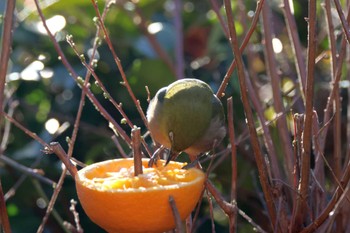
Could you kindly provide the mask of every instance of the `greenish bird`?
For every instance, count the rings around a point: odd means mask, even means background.
[[[223,107],[220,101],[213,92],[209,85],[202,81],[197,79],[182,79],[172,83],[166,87],[161,88],[150,102],[147,112],[148,127],[152,137],[156,142],[162,145],[170,151],[166,164],[171,160],[176,159],[180,152],[186,152],[190,157],[193,162],[200,154],[211,150],[222,141],[226,134],[225,120]]]

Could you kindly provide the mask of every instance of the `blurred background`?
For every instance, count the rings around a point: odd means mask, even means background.
[[[104,21],[114,48],[120,59],[130,85],[144,112],[148,106],[146,85],[151,97],[162,87],[182,77],[197,78],[208,83],[216,93],[233,59],[232,49],[218,18],[215,9],[224,17],[224,9],[221,1],[179,0],[139,0],[131,1],[119,0],[111,5]],[[5,110],[15,119],[47,142],[57,141],[67,150],[67,141],[71,136],[81,96],[81,90],[62,63],[55,50],[39,17],[33,0],[17,0],[12,49],[6,85],[6,101]],[[71,66],[81,77],[85,77],[87,70],[66,40],[66,36],[71,35],[77,49],[88,61],[95,59],[95,72],[107,88],[113,99],[122,104],[124,111],[134,124],[142,128],[143,134],[147,131],[135,106],[123,85],[121,75],[101,32],[96,37],[97,23],[95,11],[90,1],[70,0],[41,0],[40,4],[49,27]],[[11,227],[14,233],[36,232],[46,211],[47,204],[53,192],[53,186],[27,175],[3,158],[4,156],[22,165],[38,169],[48,179],[57,182],[62,172],[62,164],[55,155],[43,155],[42,146],[16,127],[12,126],[6,141],[6,150],[0,162],[0,174],[7,204]],[[227,97],[233,97],[238,156],[237,204],[242,210],[264,229],[269,229],[254,159],[247,131],[237,76],[234,71],[222,99],[225,109]],[[288,32],[279,1],[266,1],[271,11],[269,16],[273,26],[272,44],[277,61],[281,92],[291,139],[293,134],[292,113],[304,111],[300,95],[292,48],[289,41]],[[121,157],[108,122],[87,99],[84,107],[73,155],[78,160],[86,164]],[[276,113],[273,107],[272,87],[264,58],[265,40],[260,20],[243,55],[247,69],[267,121],[275,119]],[[320,8],[318,13],[318,61],[316,66],[315,107],[321,120],[330,88],[329,46],[326,29],[322,27],[324,14]],[[74,183],[71,177],[67,176],[52,213],[43,232],[70,232],[62,226],[64,220],[74,224],[74,217],[69,209],[71,199],[77,200]],[[229,140],[225,139],[218,151],[210,178],[225,198],[230,196],[231,176],[230,156],[226,149]],[[252,0],[232,1],[238,39],[241,43],[252,22],[257,2]],[[298,32],[302,48],[305,49],[307,42],[307,24],[305,20],[308,10],[303,1],[295,0],[292,4]],[[91,90],[102,105],[118,123],[123,119],[92,78]],[[204,198],[195,232],[211,232],[211,221],[207,199]],[[213,213],[216,232],[228,232],[228,221],[222,210],[214,203]],[[77,209],[84,232],[104,232],[90,221],[78,203]],[[283,164],[283,154],[275,122],[269,125],[276,150]],[[348,82],[345,78],[341,83],[343,100],[342,117],[347,117]],[[238,232],[252,232],[254,226],[238,216]],[[334,17],[335,34],[341,33],[339,21]],[[119,137],[120,145],[128,155],[131,151]],[[92,58],[93,44],[97,39],[99,43],[96,54]],[[4,13],[5,1],[0,1],[0,11]],[[101,13],[106,2],[98,1]],[[129,134],[130,127],[122,124],[123,129]],[[332,144],[325,148],[332,151]]]

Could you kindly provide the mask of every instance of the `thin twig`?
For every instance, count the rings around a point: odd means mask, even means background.
[[[293,30],[298,27],[297,26],[295,20],[295,16],[294,18],[291,12],[290,3],[290,1],[288,0],[283,0],[283,5],[282,5],[284,16],[286,20],[287,27],[289,37],[291,41],[292,46],[292,50],[294,54],[295,64],[298,75],[300,91],[301,95],[304,101],[304,99],[306,78],[306,72],[304,56],[299,37],[297,30]]]
[[[217,232],[215,230],[215,224],[213,210],[213,204],[212,199],[210,195],[206,195],[209,206],[209,210],[211,222],[211,232],[213,233]],[[207,189],[207,194],[209,193]]]
[[[342,7],[339,1],[340,0],[334,0],[334,1],[336,8],[337,11],[343,28],[343,31],[345,35],[348,42],[349,45],[350,43],[350,34],[348,21],[346,19],[343,12]]]
[[[309,0],[308,31],[308,48],[307,52],[308,56],[307,63],[307,76],[305,94],[306,107],[304,123],[304,128],[302,140],[303,149],[302,153],[301,166],[301,175],[299,185],[299,190],[300,196],[298,196],[297,200],[295,221],[293,225],[294,232],[298,232],[306,215],[307,203],[309,188],[310,162],[312,134],[313,103],[314,87],[315,57],[316,59],[316,0]]]
[[[86,91],[86,94],[93,105],[97,108],[99,112],[111,125],[113,129],[114,130],[124,139],[126,143],[130,146],[131,141],[129,137],[126,133],[110,114],[107,111],[96,98],[93,94],[90,89],[83,85],[79,85],[82,89]],[[67,59],[60,46],[46,24],[46,20],[40,7],[38,0],[34,0],[35,6],[36,4],[37,11],[45,29],[56,51],[57,52],[62,63],[66,68],[71,75],[72,78],[78,83],[82,80],[78,79],[80,78],[70,64]]]
[[[221,194],[209,180],[207,180],[205,184],[208,190],[214,198],[217,203],[220,207],[225,213],[227,215],[232,215],[234,210],[232,209],[237,208],[238,208],[238,214],[248,221],[253,227],[257,229],[258,232],[266,233],[266,231],[265,231],[247,215],[241,210],[236,206],[238,205],[233,205],[225,201]]]
[[[228,123],[229,135],[231,147],[231,170],[232,168],[231,177],[231,203],[235,204],[236,206],[237,202],[237,154],[235,144],[234,122],[233,113],[233,104],[232,97],[230,97],[227,101]],[[229,216],[230,224],[230,232],[234,233],[235,231],[236,233],[237,225],[237,208],[234,208],[232,215],[233,216]]]
[[[334,83],[334,98],[333,102],[334,114],[334,128],[333,126],[334,136],[333,140],[334,142],[334,167],[335,173],[338,178],[340,177],[342,168],[341,167],[341,128],[340,130],[341,124],[341,114],[340,105],[339,82],[336,82],[336,67],[337,57],[336,44],[334,32],[334,28],[331,10],[331,5],[330,0],[326,0],[324,6],[326,14],[326,20],[328,27],[327,26],[328,32],[328,39],[329,41],[331,54],[330,59],[331,76]]]
[[[0,180],[0,232],[2,227],[4,231],[4,233],[11,233],[11,230],[9,221],[7,213],[6,203],[5,201],[4,194],[1,181],[1,177]]]
[[[229,34],[226,22],[225,21],[220,12],[220,8],[219,8],[217,0],[210,0],[210,1],[212,8],[212,9],[215,13],[220,23],[222,29],[227,39],[228,37],[229,39]]]
[[[257,23],[258,23],[261,10],[265,0],[257,0],[257,5],[250,29],[249,30],[245,36],[241,46],[240,49],[241,54],[249,42],[250,39],[252,35],[256,28]],[[219,88],[216,94],[219,98],[223,97],[224,95],[225,90],[236,66],[236,59],[234,59],[230,65]]]
[[[350,176],[350,160],[346,166],[346,170],[343,173],[342,177],[340,181],[341,186],[338,186],[333,195],[331,199],[328,203],[326,207],[323,209],[321,214],[311,223],[300,232],[301,233],[308,233],[313,232],[318,228],[326,221],[329,216],[331,212],[337,204],[339,200],[341,200],[343,194],[345,189],[349,184]]]
[[[118,150],[120,155],[122,155],[120,156],[124,158],[128,158],[128,157],[121,145],[116,135],[113,135],[111,138]]]
[[[232,50],[235,55],[235,59],[237,63],[237,67],[242,100],[247,120],[248,127],[250,134],[252,144],[256,162],[258,169],[260,181],[265,198],[268,212],[271,220],[272,229],[274,229],[276,217],[276,212],[275,205],[271,191],[272,190],[268,179],[266,166],[264,158],[260,147],[258,138],[254,123],[253,113],[249,103],[246,82],[245,72],[240,50],[239,50],[235,27],[232,13],[231,0],[224,0],[226,13],[228,19],[228,23],[230,35],[230,39]]]
[[[71,162],[68,156],[59,143],[55,142],[51,142],[49,146],[45,148],[45,152],[49,154],[50,153],[55,153],[63,163],[65,166],[62,172],[56,187],[55,188],[48,205],[45,214],[39,227],[38,228],[37,233],[42,233],[47,222],[51,212],[53,211],[54,205],[56,201],[64,182],[66,176],[66,172],[69,171],[73,178],[75,178],[77,174],[77,169]]]
[[[273,48],[272,41],[274,33],[272,29],[271,10],[268,4],[265,4],[262,11],[263,25],[264,30],[265,52],[267,67],[267,72],[271,79],[272,92],[273,96],[273,105],[275,110],[277,114],[285,112],[282,98],[280,88],[280,78],[277,72],[277,64]],[[290,134],[288,130],[286,115],[283,114],[276,122],[277,124],[278,132],[281,142],[281,146],[283,150],[285,163],[288,170],[286,173],[290,183],[292,178],[289,174],[292,174],[293,168],[293,152],[292,147],[290,141]],[[278,160],[275,157],[274,160]]]
[[[70,210],[72,213],[73,214],[76,227],[76,229],[77,233],[83,233],[84,231],[81,226],[79,217],[79,213],[76,210],[77,200],[76,202],[73,198],[70,202],[71,203]]]
[[[281,117],[282,117],[282,113],[276,115],[274,119],[270,121],[267,121],[264,113],[264,109],[262,104],[257,95],[257,92],[253,85],[252,81],[255,80],[255,76],[251,77],[255,74],[250,73],[250,77],[246,77],[246,83],[250,99],[260,123],[261,127],[257,127],[257,132],[262,131],[264,143],[270,160],[271,166],[271,172],[274,179],[278,177],[282,178],[280,169],[278,165],[278,159],[275,147],[274,147],[269,125],[276,121]],[[252,64],[247,64],[249,70],[251,70]],[[245,138],[250,137],[248,131]],[[251,53],[248,50],[248,60]]]
[[[176,67],[175,65],[176,71],[176,78],[179,79],[184,78],[184,61],[183,50],[184,52],[183,43],[183,36],[182,15],[182,0],[174,0],[174,3],[175,7],[173,12],[174,16],[173,22],[174,20],[175,34],[175,53],[176,63],[175,61]]]
[[[22,130],[22,131],[33,139],[38,142],[44,147],[48,147],[49,145],[35,133],[30,131],[29,129],[28,129],[13,118],[6,113],[4,112],[2,112],[3,116],[18,128]]]
[[[182,223],[179,212],[176,206],[175,200],[174,200],[173,196],[170,195],[169,198],[169,202],[173,215],[176,228],[176,232],[179,233],[183,233],[182,227]]]
[[[2,154],[2,156],[0,153],[0,161],[13,168],[21,172],[39,180],[40,181],[53,187],[57,184],[56,183],[48,178],[42,175],[42,171],[37,169],[33,169],[25,166],[21,164]]]
[[[14,18],[14,13],[16,2],[17,1],[14,0],[10,1],[6,1],[6,7],[5,12],[3,17],[3,21],[2,26],[3,24],[2,39],[0,59],[0,112],[2,112],[4,107],[3,105],[4,101],[4,96],[5,98],[4,92],[6,80],[6,76],[7,72],[9,59],[11,51],[12,45],[11,47],[12,41],[13,32]]]
[[[80,59],[85,68],[86,67],[89,73],[90,74],[94,77],[99,86],[103,92],[104,97],[110,101],[116,109],[117,109],[131,129],[135,126],[133,124],[132,122],[129,118],[124,111],[122,107],[122,104],[117,104],[117,102],[113,99],[111,95],[98,76],[95,72],[91,65],[91,61],[89,65],[85,60],[85,58],[82,58],[84,59]],[[70,45],[77,56],[80,57],[79,53],[72,38],[73,37],[67,37],[67,41]],[[149,149],[147,143],[142,139],[141,139],[144,146],[144,147],[150,156],[152,154]],[[87,85],[88,81],[85,78],[84,85]],[[85,94],[84,89],[82,95]],[[104,13],[103,16],[101,17],[104,17]]]
[[[8,145],[10,134],[11,129],[11,125],[9,121],[7,121],[4,123],[3,134],[1,140],[1,144],[0,149],[3,153],[5,151]],[[16,107],[17,107],[19,103],[18,101],[14,101],[9,104],[9,108],[7,112],[8,116],[13,117],[14,112]]]
[[[140,103],[137,99],[132,90],[127,79],[122,65],[120,60],[115,51],[111,42],[109,35],[105,26],[98,8],[96,0],[91,0],[101,28],[104,34],[105,38],[105,40],[112,54],[114,60],[120,72],[121,76],[123,80],[123,84],[126,88],[138,111],[145,125],[147,126],[147,120],[145,115],[141,107]]]

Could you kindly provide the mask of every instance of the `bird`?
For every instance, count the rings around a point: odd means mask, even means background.
[[[210,151],[222,141],[226,134],[225,119],[223,106],[221,102],[213,92],[210,86],[206,83],[198,79],[192,78],[180,79],[160,89],[149,103],[146,115],[149,130],[153,140],[169,150],[168,159],[167,157],[166,166],[171,160],[175,160],[181,152],[186,152],[189,156],[191,161],[195,161],[202,153]]]

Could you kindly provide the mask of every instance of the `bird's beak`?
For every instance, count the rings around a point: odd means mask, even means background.
[[[171,150],[169,150],[167,161],[166,160],[165,166],[172,160],[176,159],[176,157],[177,157],[179,153],[175,152]]]

